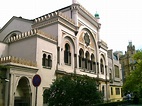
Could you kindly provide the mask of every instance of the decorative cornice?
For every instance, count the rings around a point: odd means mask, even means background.
[[[99,43],[98,44],[99,48],[101,48],[107,51],[108,47],[107,48],[107,43],[102,40],[97,42]]]
[[[19,40],[22,39],[35,35],[37,32],[37,30],[36,29],[32,29],[32,30],[25,32],[24,32],[20,34],[18,34],[9,38],[8,39],[6,42],[7,43],[11,43]]]
[[[50,13],[46,15],[39,17],[35,19],[34,20],[34,24],[36,24],[50,19],[57,16],[58,14],[58,12],[54,12]]]
[[[75,25],[75,23],[72,19],[68,17],[64,14],[60,12],[59,11],[59,16],[63,18],[72,24]]]
[[[11,56],[6,56],[8,57],[4,57],[0,58],[0,64],[7,63],[15,63],[29,66],[36,67],[37,67],[37,63],[29,60],[24,59]]]
[[[57,37],[55,37],[52,35],[47,34],[41,31],[36,29],[32,29],[32,30],[25,32],[24,32],[20,34],[15,35],[17,36],[13,36],[9,38],[8,39],[6,42],[7,43],[11,43],[19,40],[33,36],[37,35],[48,38],[49,39],[53,41],[57,41]]]
[[[53,24],[57,22],[58,22],[58,18],[56,17],[53,18],[46,21],[37,22],[37,23],[32,25],[33,30],[34,29],[37,29],[48,26],[49,25]]]
[[[33,24],[33,27],[38,27],[38,23],[40,25],[39,23],[42,23],[46,21],[51,21],[51,18],[53,20],[55,17],[61,17],[63,18],[69,22],[74,25],[75,24],[74,21],[71,18],[67,17],[66,15],[61,12],[57,11],[47,14],[46,15],[39,17],[34,20],[34,24]],[[49,23],[49,22],[46,22]],[[51,22],[50,23],[51,23]]]
[[[79,10],[80,4],[72,4],[71,6],[71,10]]]

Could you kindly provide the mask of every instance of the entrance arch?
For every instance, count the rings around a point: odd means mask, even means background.
[[[14,106],[30,106],[31,104],[31,97],[32,99],[30,84],[28,78],[24,77],[23,77],[19,80],[16,90],[14,100]]]

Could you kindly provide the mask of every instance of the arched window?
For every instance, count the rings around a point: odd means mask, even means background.
[[[16,30],[11,32],[2,40],[5,42],[7,42],[9,38],[10,38],[13,37],[11,38],[15,37],[17,37],[15,36],[22,33],[23,32]]]
[[[46,66],[46,54],[43,54],[42,63],[43,66]]]
[[[120,77],[119,74],[119,67],[116,65],[114,65],[115,73],[115,77],[119,78]]]
[[[91,57],[90,70],[94,72],[95,73],[96,73],[96,69],[95,58],[93,54],[92,53]]]
[[[52,67],[52,63],[51,56],[49,54],[48,56],[47,63],[48,61],[47,65],[48,67]]]
[[[89,52],[86,52],[85,57],[85,69],[90,70],[90,63],[89,56]]]
[[[46,56],[48,55],[44,53],[43,55],[42,62],[42,66],[47,68],[51,68],[52,66],[52,62],[51,55]]]
[[[65,46],[64,56],[64,60],[65,64],[70,65],[71,65],[71,55],[70,48],[69,44],[66,43]]]
[[[112,72],[111,68],[109,74],[110,82],[112,82]]]
[[[84,53],[83,49],[80,49],[79,52],[79,67],[81,68],[85,68],[83,67],[84,65]]]
[[[113,88],[111,86],[111,95],[113,95]]]
[[[102,87],[102,92],[103,96],[105,96],[105,92],[104,85]]]
[[[100,69],[102,74],[104,74],[104,64],[102,58],[100,61]]]

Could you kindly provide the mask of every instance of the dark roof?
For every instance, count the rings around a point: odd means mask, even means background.
[[[33,20],[26,19],[21,17],[22,16],[18,17],[14,16],[0,29],[0,32],[6,28],[14,19],[17,19],[25,21],[32,23],[33,23]]]

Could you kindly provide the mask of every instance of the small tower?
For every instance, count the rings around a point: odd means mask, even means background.
[[[72,4],[77,4],[77,0],[72,0]]]
[[[96,11],[95,16],[95,18],[98,19],[100,19],[99,15]]]
[[[130,56],[131,55],[135,53],[135,47],[132,43],[132,41],[129,41],[129,45],[127,47],[127,52]]]
[[[78,26],[78,5],[77,0],[72,0],[72,18],[74,21],[76,26]]]

